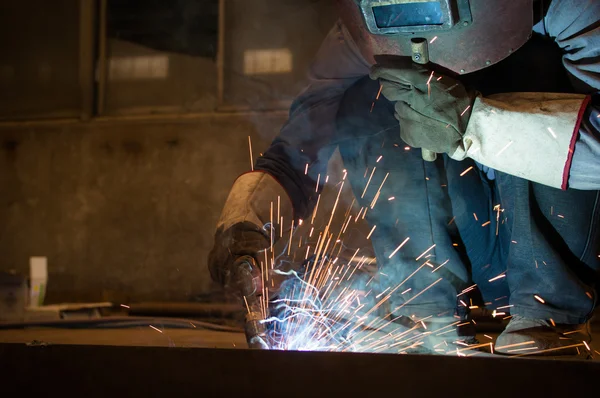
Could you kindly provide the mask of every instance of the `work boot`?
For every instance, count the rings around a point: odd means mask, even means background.
[[[571,325],[567,324],[555,324],[542,319],[532,319],[514,315],[505,329],[496,340],[495,351],[502,354],[511,355],[541,355],[556,356],[588,354],[591,337],[588,324]]]

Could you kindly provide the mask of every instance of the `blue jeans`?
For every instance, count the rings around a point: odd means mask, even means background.
[[[409,148],[400,139],[398,122],[393,115],[393,105],[383,97],[374,101],[380,84],[365,77],[347,91],[337,116],[338,143],[351,186],[360,206],[368,208],[366,218],[370,224],[377,226],[371,238],[382,277],[383,288],[396,289],[390,301],[390,309],[396,315],[424,317],[464,312],[470,303],[460,292],[476,283],[489,308],[510,306],[510,313],[532,318],[552,319],[557,323],[575,324],[585,322],[593,311],[597,295],[594,287],[600,275],[600,191],[558,190],[496,171],[494,180],[489,179],[471,159],[459,162],[439,154],[437,161],[429,163],[422,160],[420,150]],[[399,250],[395,251],[406,238],[410,238]],[[378,194],[378,199],[372,210],[371,205]]]

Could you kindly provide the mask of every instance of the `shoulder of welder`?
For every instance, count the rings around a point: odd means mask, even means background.
[[[600,90],[600,1],[596,0],[535,0],[534,5],[534,13],[535,17],[533,31],[540,34],[551,37],[563,51],[563,63],[568,72],[586,85],[581,90],[591,92]]]
[[[334,25],[321,45],[309,70],[309,78],[311,81],[336,80],[357,78],[368,74],[370,66],[361,53],[359,48],[342,22],[338,20]]]

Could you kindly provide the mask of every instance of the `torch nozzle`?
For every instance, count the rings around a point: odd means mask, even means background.
[[[263,322],[266,316],[263,312],[261,304],[262,296],[262,289],[260,288],[261,280],[260,272],[254,258],[250,256],[242,256],[235,261],[234,268],[236,271],[235,278],[235,282],[240,293],[242,294],[243,300],[248,311],[245,317],[245,324],[244,329],[246,338],[249,348],[260,349],[270,349],[267,343],[266,332]]]

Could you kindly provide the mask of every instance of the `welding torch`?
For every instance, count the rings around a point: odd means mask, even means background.
[[[423,38],[411,38],[411,46],[412,58],[413,62],[418,64],[425,65],[429,63],[429,58],[428,43],[427,39]],[[437,155],[435,152],[422,148],[422,157],[424,161],[432,162],[437,159]]]
[[[271,349],[267,343],[266,330],[264,323],[265,316],[261,305],[262,297],[262,284],[260,270],[255,260],[252,256],[246,255],[238,258],[233,265],[234,273],[233,278],[235,286],[242,296],[243,304],[247,310],[244,328],[246,338],[249,348],[258,349]]]

